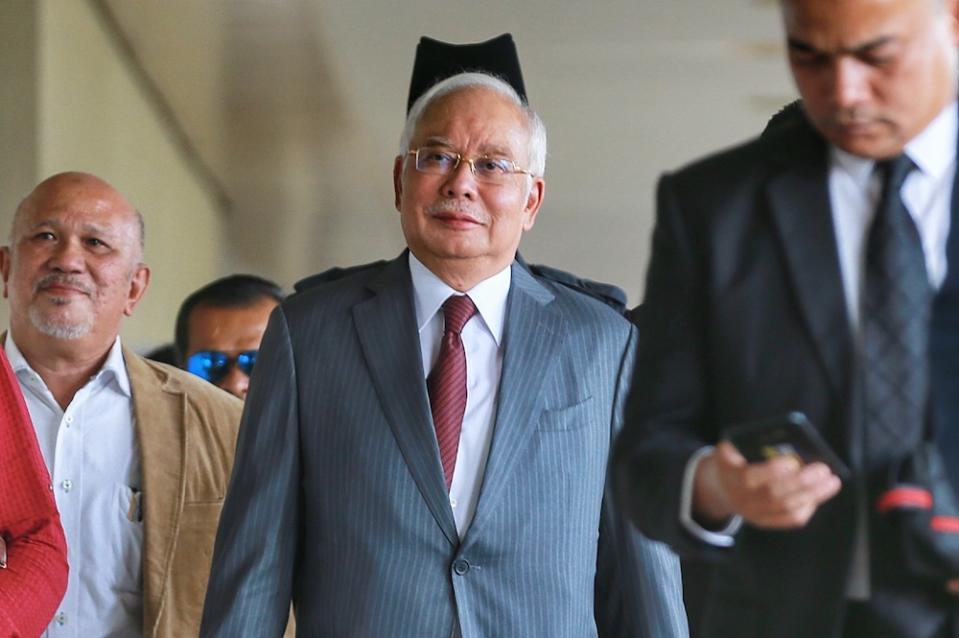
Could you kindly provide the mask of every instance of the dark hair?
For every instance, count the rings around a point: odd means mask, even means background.
[[[154,348],[143,355],[146,359],[171,365],[177,366],[176,347],[171,343],[167,343]]]
[[[220,308],[240,308],[250,306],[262,299],[272,299],[278,302],[284,301],[284,294],[280,286],[269,280],[251,274],[234,274],[216,280],[191,293],[183,302],[177,314],[175,326],[175,344],[177,360],[182,367],[185,363],[189,334],[189,322],[190,316],[196,307],[202,305]]]

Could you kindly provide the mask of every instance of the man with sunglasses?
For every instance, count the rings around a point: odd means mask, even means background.
[[[8,245],[0,251],[0,270],[10,310],[10,328],[3,345],[25,399],[49,473],[67,542],[69,570],[66,592],[45,635],[78,638],[90,636],[196,636],[217,522],[230,470],[242,402],[177,368],[147,361],[124,347],[118,334],[124,317],[132,314],[148,285],[151,273],[143,261],[143,218],[117,190],[94,175],[72,172],[55,175],[40,183],[17,207]]]
[[[283,292],[277,284],[254,275],[237,274],[221,278],[204,286],[188,296],[181,306],[176,319],[175,343],[178,359],[181,367],[244,400],[249,384],[249,378],[256,360],[257,352],[271,312],[283,299]]]
[[[605,497],[607,459],[631,369],[635,332],[622,316],[592,297],[534,275],[516,259],[520,239],[536,220],[543,197],[546,141],[544,124],[509,84],[484,73],[458,73],[429,88],[411,107],[393,170],[396,207],[409,250],[395,258],[310,287],[284,301],[273,314],[262,345],[238,441],[236,465],[217,538],[201,636],[279,636],[293,599],[298,628],[306,636],[620,636],[669,637],[686,635],[675,555],[635,533]]]

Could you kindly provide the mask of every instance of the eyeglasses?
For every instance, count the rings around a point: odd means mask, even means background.
[[[454,152],[435,147],[422,147],[410,150],[407,153],[415,157],[415,166],[418,171],[426,174],[441,175],[449,175],[453,173],[462,161],[468,162],[473,175],[477,181],[489,183],[504,183],[514,174],[525,174],[533,176],[531,172],[520,167],[507,158],[488,156],[468,158]]]
[[[187,358],[187,371],[205,380],[218,385],[227,375],[234,364],[247,376],[251,375],[257,356],[258,350],[249,350],[241,352],[234,358],[221,351],[211,350],[195,352]]]

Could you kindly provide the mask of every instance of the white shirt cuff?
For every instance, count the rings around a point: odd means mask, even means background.
[[[694,479],[700,461],[713,450],[713,446],[705,446],[694,453],[687,463],[683,479],[679,515],[681,524],[692,534],[699,539],[714,546],[725,547],[732,547],[735,543],[735,535],[742,526],[743,520],[741,516],[733,516],[723,528],[719,530],[711,531],[704,528],[695,521],[692,514],[692,503]]]

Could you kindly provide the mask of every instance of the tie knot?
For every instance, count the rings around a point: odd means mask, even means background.
[[[882,187],[883,196],[893,192],[898,193],[909,174],[916,166],[912,160],[904,153],[894,157],[877,162],[876,169],[881,177],[883,188]]]
[[[468,295],[452,295],[443,303],[443,308],[445,320],[446,331],[451,331],[457,334],[461,332],[466,322],[475,314],[477,309]]]

